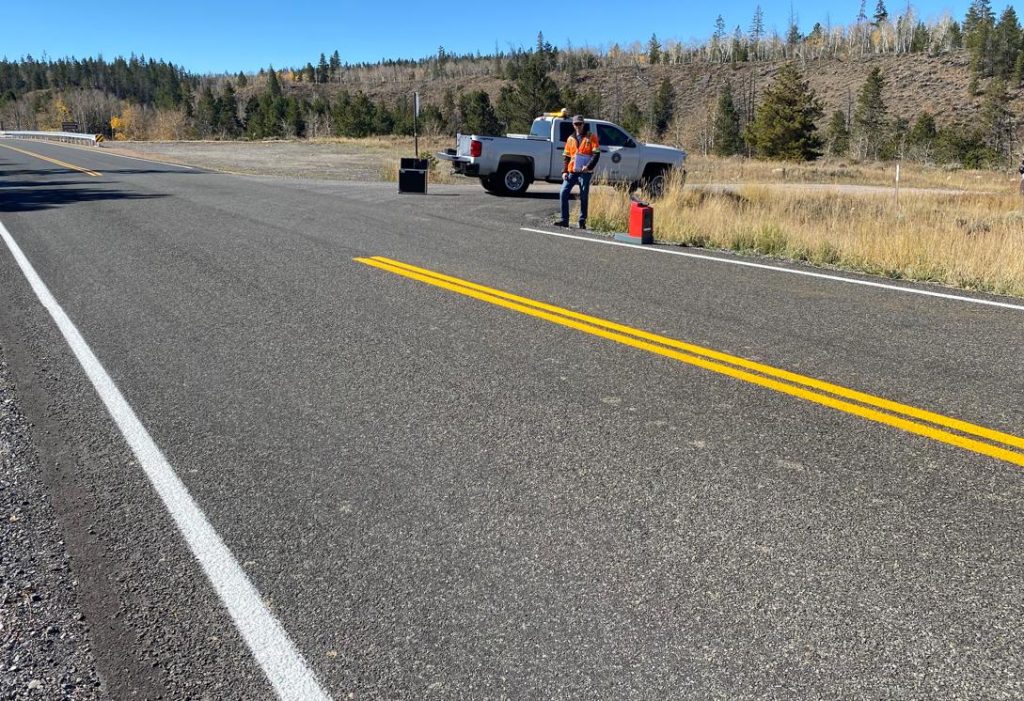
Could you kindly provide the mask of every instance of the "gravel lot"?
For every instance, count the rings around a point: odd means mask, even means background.
[[[0,534],[0,699],[101,699],[100,682],[88,641],[88,624],[79,606],[77,588],[64,540],[56,521],[32,441],[32,429],[16,406],[17,393],[0,347],[0,517],[4,522]]]
[[[410,144],[381,142],[356,143],[329,141],[244,141],[106,142],[101,147],[112,152],[228,172],[256,175],[270,175],[352,181],[380,181],[387,169],[396,167],[400,156],[412,154]],[[421,155],[434,149],[421,142]]]

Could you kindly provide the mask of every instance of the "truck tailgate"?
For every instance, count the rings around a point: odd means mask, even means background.
[[[457,134],[456,155],[466,157],[470,157],[470,145],[473,137],[470,135]]]

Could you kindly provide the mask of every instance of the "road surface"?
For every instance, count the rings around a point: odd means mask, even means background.
[[[65,540],[104,693],[111,698],[564,699],[1023,698],[1024,558],[1024,353],[1024,304],[1010,300],[826,272],[685,249],[618,246],[596,236],[555,236],[556,195],[544,187],[523,200],[492,197],[475,186],[432,186],[427,196],[398,195],[395,185],[231,176],[52,144],[0,141],[0,340]]]

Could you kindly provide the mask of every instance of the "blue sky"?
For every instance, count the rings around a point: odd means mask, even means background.
[[[635,41],[646,43],[653,33],[663,42],[707,39],[713,31],[716,17],[721,14],[730,33],[738,25],[745,31],[749,28],[757,0],[722,0],[702,3],[676,2],[639,3],[607,0],[592,0],[586,4],[525,2],[506,3],[507,12],[495,4],[436,1],[376,3],[363,1],[274,3],[256,0],[241,4],[197,2],[110,4],[102,12],[81,3],[49,0],[41,5],[11,0],[3,10],[4,29],[0,43],[0,55],[14,60],[29,54],[40,57],[142,55],[172,61],[195,73],[254,71],[267,65],[300,67],[338,49],[343,63],[375,62],[383,58],[420,58],[435,54],[441,45],[450,53],[485,53],[535,45],[539,30],[552,45],[604,48],[616,42],[625,47]],[[792,10],[805,33],[817,22],[845,25],[855,21],[860,0],[761,0],[767,26],[784,32]],[[927,21],[947,12],[961,22],[970,0],[921,0],[911,3],[918,15]],[[886,5],[892,16],[903,12],[907,0],[889,0]],[[867,14],[873,14],[877,0],[867,0]],[[997,17],[1007,5],[993,0]]]

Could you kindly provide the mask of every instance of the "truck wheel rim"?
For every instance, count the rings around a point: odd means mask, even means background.
[[[510,170],[505,177],[505,186],[511,191],[517,191],[522,188],[524,181],[524,176],[519,170]]]

